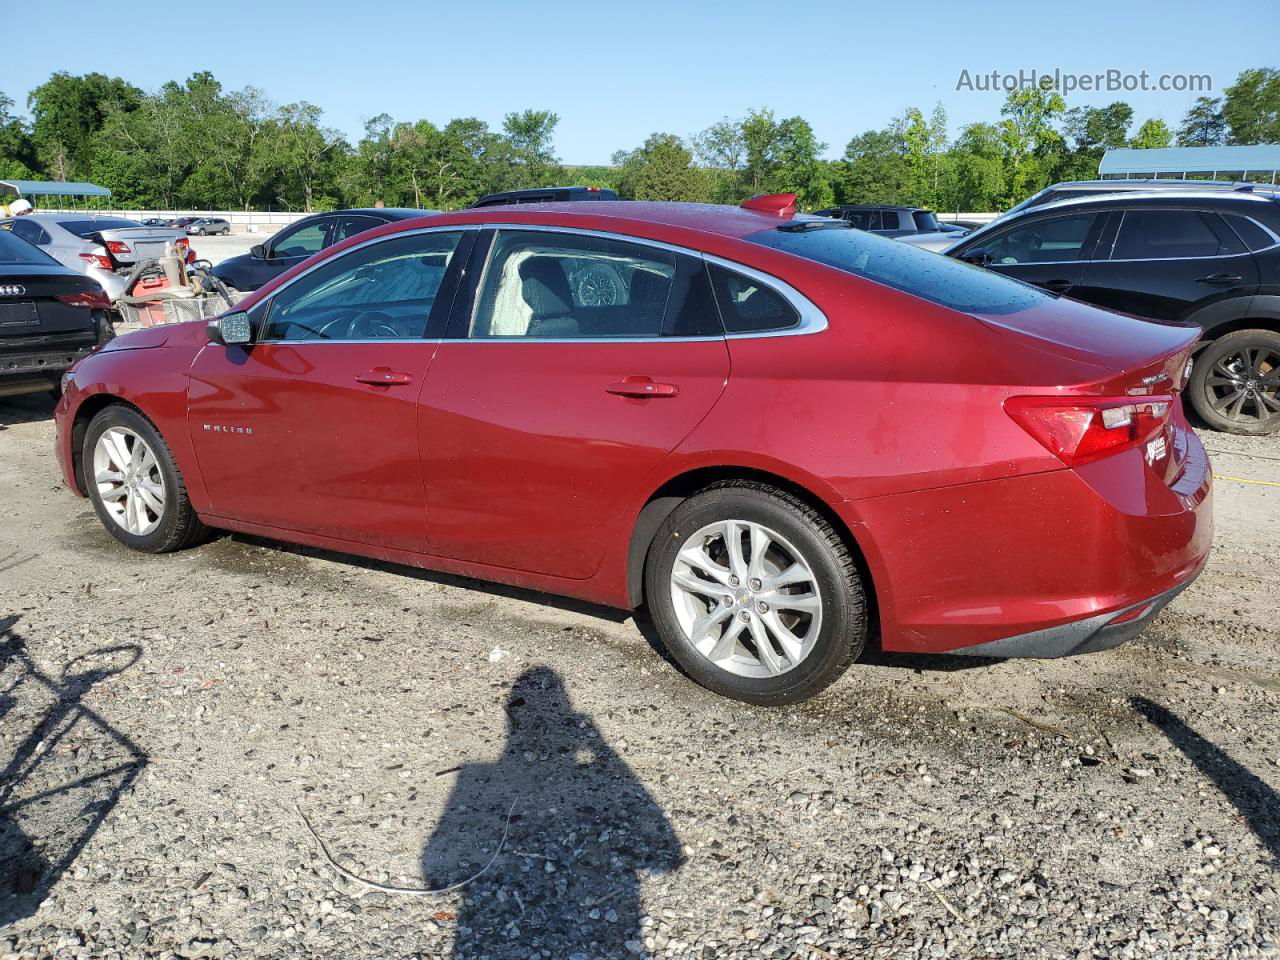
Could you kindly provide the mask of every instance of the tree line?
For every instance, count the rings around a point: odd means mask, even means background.
[[[371,119],[355,145],[323,121],[322,109],[308,102],[277,105],[255,87],[228,92],[209,71],[148,93],[116,76],[57,72],[27,96],[28,119],[15,113],[15,102],[0,91],[0,178],[88,180],[111,188],[115,205],[144,208],[319,210],[376,204],[441,209],[461,208],[490,191],[574,182],[614,188],[627,199],[736,203],[756,193],[797,192],[805,210],[837,203],[901,203],[947,210],[1002,210],[1053,181],[1096,178],[1099,160],[1108,147],[1280,143],[1280,69],[1258,68],[1243,71],[1219,98],[1199,97],[1175,129],[1156,117],[1134,126],[1134,110],[1125,102],[1069,108],[1058,92],[1036,88],[1010,91],[996,120],[966,124],[952,135],[941,103],[928,114],[913,106],[881,128],[854,135],[839,158],[831,161],[808,121],[760,109],[715,123],[690,137],[657,132],[633,149],[617,151],[610,166],[566,167],[555,154],[554,137],[559,117],[547,109],[508,113],[498,130],[475,118],[405,121],[383,114]]]

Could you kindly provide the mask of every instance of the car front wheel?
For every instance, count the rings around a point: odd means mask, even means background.
[[[800,499],[771,486],[750,482],[731,482],[710,487],[678,505],[659,529],[646,560],[645,592],[652,619],[669,653],[694,680],[723,696],[763,705],[780,705],[808,699],[835,681],[864,650],[868,627],[864,587],[849,548],[822,515]]]
[[[86,431],[81,460],[86,490],[103,525],[117,540],[135,550],[152,553],[170,552],[196,543],[207,532],[189,502],[184,481],[168,447],[155,427],[137,411],[124,405],[112,405],[95,415]]]
[[[1269,434],[1280,430],[1280,333],[1255,329],[1237,331],[1223,336],[1207,345],[1195,359],[1189,385],[1190,399],[1196,411],[1209,426],[1226,432],[1249,435]]]

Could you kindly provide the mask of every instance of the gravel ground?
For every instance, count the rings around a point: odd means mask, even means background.
[[[873,656],[815,702],[781,711],[718,700],[684,680],[652,649],[643,623],[553,598],[228,535],[182,554],[153,558],[126,553],[58,482],[47,401],[0,400],[0,407],[0,683],[0,957],[758,958],[1235,958],[1280,956],[1280,650],[1280,485],[1280,440],[1209,436],[1219,480],[1217,544],[1209,569],[1137,642],[1105,654],[1051,663]],[[305,813],[340,864],[379,884],[444,886],[489,868],[467,887],[431,897],[382,891],[344,879],[319,850],[300,814]]]

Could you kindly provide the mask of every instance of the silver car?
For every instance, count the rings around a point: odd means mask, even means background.
[[[147,227],[135,221],[112,216],[70,213],[48,213],[0,220],[0,229],[8,230],[38,247],[63,264],[96,280],[113,302],[124,294],[128,274],[139,261],[161,258],[170,244],[176,244],[181,252],[189,251],[189,242],[183,230],[165,227]]]

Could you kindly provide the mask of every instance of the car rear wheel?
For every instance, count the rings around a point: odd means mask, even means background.
[[[184,482],[168,446],[154,426],[133,408],[115,404],[96,414],[86,431],[81,460],[86,490],[103,525],[117,540],[135,550],[152,553],[170,552],[196,543],[207,531],[190,504]]]
[[[1249,435],[1269,434],[1280,430],[1280,333],[1264,330],[1241,330],[1226,335],[1210,343],[1195,359],[1189,385],[1190,398],[1196,411],[1209,426],[1226,432]]]
[[[862,582],[848,548],[830,524],[804,501],[769,485],[750,482],[729,482],[708,488],[680,504],[658,530],[646,559],[645,592],[652,619],[669,653],[693,680],[724,696],[762,705],[780,705],[809,699],[834,682],[863,651],[867,634],[866,600]]]

